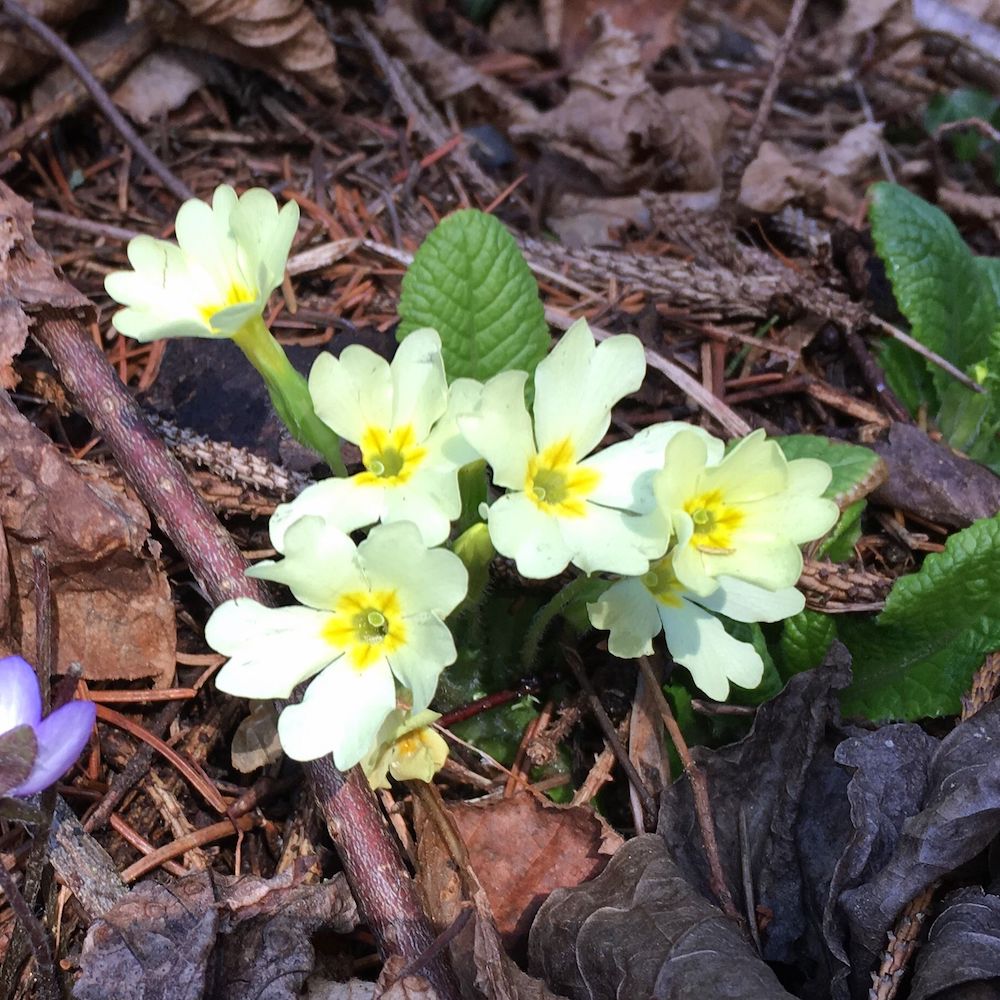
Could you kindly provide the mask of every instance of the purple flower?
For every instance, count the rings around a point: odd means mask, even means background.
[[[16,744],[13,756],[8,758],[0,751],[0,796],[22,797],[34,794],[50,786],[69,769],[79,756],[90,735],[96,716],[96,707],[92,702],[74,701],[59,708],[43,719],[40,691],[37,677],[32,667],[19,656],[0,657],[0,743]],[[26,777],[13,787],[6,788],[5,769],[9,780],[14,767],[22,772],[31,763]],[[11,732],[19,727],[28,727],[20,731],[24,738]],[[34,754],[26,757],[25,750],[29,752],[34,742]]]

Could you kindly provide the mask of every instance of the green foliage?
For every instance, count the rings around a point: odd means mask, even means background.
[[[910,720],[959,712],[960,698],[986,654],[1000,646],[1000,515],[979,521],[948,539],[944,552],[929,554],[919,572],[901,578],[895,585],[881,614],[875,619],[843,621],[838,631],[854,657],[854,681],[841,697],[845,713],[875,720],[898,719]]]
[[[861,499],[851,504],[844,510],[835,526],[818,547],[816,556],[828,558],[834,562],[849,562],[854,556],[854,549],[861,536],[861,516],[866,508],[868,501]]]
[[[881,181],[872,187],[871,224],[876,248],[885,265],[899,307],[910,323],[915,338],[965,371],[986,357],[992,348],[991,338],[1000,324],[1000,307],[987,274],[966,245],[953,223],[941,210],[899,186]],[[948,382],[948,376],[938,370],[933,373],[937,385]]]
[[[958,89],[950,93],[935,95],[930,101],[924,115],[924,126],[931,135],[942,125],[974,118],[981,119],[995,126],[1000,125],[1000,102],[987,92],[968,89]],[[974,160],[982,150],[992,147],[997,165],[1000,166],[1000,147],[972,128],[950,132],[946,139],[957,159],[965,163]]]
[[[871,224],[876,247],[885,264],[899,308],[908,320],[916,339],[979,380],[985,379],[989,390],[985,396],[966,388],[942,371],[896,343],[887,344],[881,358],[890,386],[913,413],[925,406],[950,444],[996,470],[1000,470],[1000,411],[995,384],[1000,371],[997,336],[1000,331],[1000,260],[974,256],[948,217],[938,209],[895,184],[879,183],[872,187]]]
[[[829,486],[823,496],[842,503],[846,498],[866,495],[867,485],[873,482],[878,472],[881,460],[875,452],[865,447],[832,440],[824,436],[803,434],[774,438],[787,459],[812,458],[819,459],[830,465],[833,475]]]
[[[460,0],[461,11],[472,21],[477,23],[481,23],[485,22],[499,4],[499,0]]]
[[[431,327],[439,331],[448,379],[469,377],[484,380],[504,370],[521,369],[531,373],[547,351],[550,340],[537,285],[513,237],[496,218],[476,210],[462,210],[447,217],[426,236],[403,280],[399,310],[401,321],[396,336],[401,340],[418,328]]]
[[[837,630],[834,616],[825,614],[807,608],[782,623],[782,631],[776,647],[777,668],[783,680],[787,681],[793,675],[819,666],[837,635]]]

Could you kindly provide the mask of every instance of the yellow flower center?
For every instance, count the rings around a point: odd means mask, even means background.
[[[426,728],[420,728],[405,735],[396,741],[394,748],[397,757],[403,758],[412,756],[424,749]]]
[[[687,501],[684,506],[685,511],[690,515],[694,524],[694,530],[690,543],[701,551],[721,554],[731,552],[733,548],[733,534],[745,518],[743,512],[736,507],[725,504],[721,490],[716,489],[702,494]]]
[[[199,311],[207,325],[212,326],[212,319],[218,313],[231,306],[247,302],[251,302],[257,297],[251,289],[239,284],[234,284],[229,287],[221,301],[217,300],[200,307]]]
[[[353,666],[359,670],[364,670],[383,656],[400,648],[406,642],[406,631],[402,619],[400,604],[395,590],[354,592],[342,595],[338,601],[333,614],[322,630],[323,638],[336,648],[344,650]]]
[[[362,458],[366,471],[358,475],[355,481],[363,485],[391,486],[406,483],[427,455],[427,450],[416,443],[414,428],[410,425],[403,425],[391,431],[373,425],[364,431],[360,443]]]
[[[679,608],[682,603],[680,593],[685,589],[676,576],[673,569],[673,555],[670,554],[651,564],[649,570],[641,578],[643,584],[657,601],[669,607]]]
[[[549,514],[566,517],[582,517],[585,513],[585,500],[596,488],[600,480],[600,474],[594,470],[578,466],[573,460],[573,449],[571,440],[567,438],[548,447],[530,459],[525,484],[525,494],[539,509]]]

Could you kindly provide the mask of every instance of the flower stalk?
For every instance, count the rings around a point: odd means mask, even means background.
[[[296,440],[319,453],[336,476],[346,476],[346,469],[341,455],[339,438],[316,414],[305,377],[293,367],[283,349],[271,333],[260,316],[255,316],[231,337],[263,379],[277,413]]]
[[[105,359],[76,320],[44,314],[34,324],[33,335],[51,359],[88,420],[108,444],[126,477],[181,553],[215,605],[241,595],[270,605],[271,599],[262,583],[245,576],[246,563],[227,532],[198,496],[179,463],[169,454]],[[358,767],[345,774],[328,757],[303,765],[364,918],[373,931],[382,956],[400,953],[408,962],[421,957],[434,941],[434,930],[422,907],[415,885],[389,833],[364,775]],[[442,1000],[459,1000],[458,986],[445,954],[436,954],[422,969]]]

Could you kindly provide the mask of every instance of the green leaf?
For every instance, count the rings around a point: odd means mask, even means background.
[[[936,410],[938,405],[938,396],[928,364],[919,354],[894,339],[885,339],[878,349],[878,361],[886,375],[887,384],[911,414],[916,415],[921,408],[925,406],[932,410]]]
[[[782,678],[787,681],[793,675],[820,665],[837,635],[836,621],[833,616],[807,608],[783,622],[783,630],[777,646],[777,666]]]
[[[881,181],[870,188],[872,232],[878,254],[882,258],[899,308],[911,324],[913,335],[925,345],[964,370],[983,359],[991,349],[991,338],[1000,321],[1000,309],[984,265],[978,265],[950,218],[934,206],[897,185]],[[936,385],[946,385],[949,377],[940,371],[932,373]]]
[[[915,720],[923,717],[956,714],[960,709],[960,699],[986,654],[1000,647],[1000,516],[979,521],[948,539],[944,552],[929,554],[919,572],[897,580],[878,619],[842,621],[838,631],[854,657],[854,681],[841,695],[845,713],[879,721],[887,719]]]
[[[948,94],[938,94],[931,99],[924,114],[924,126],[931,135],[943,124],[974,118],[990,121],[1000,105],[988,92],[968,89],[958,89]],[[966,162],[973,160],[989,141],[973,129],[969,128],[947,134],[947,140],[958,160]]]
[[[864,496],[879,482],[883,474],[883,461],[873,450],[861,446],[838,442],[819,435],[800,434],[774,438],[787,459],[811,458],[820,459],[831,466],[833,477],[823,496],[841,503]]]
[[[518,369],[531,373],[546,353],[550,340],[537,285],[513,237],[496,218],[476,210],[462,210],[447,217],[426,236],[403,280],[399,310],[401,321],[397,333],[399,341],[418,328],[433,327],[441,336],[444,361],[449,381],[463,376],[483,380],[505,370]]]
[[[861,499],[851,504],[844,510],[835,526],[817,548],[817,557],[825,557],[835,562],[846,562],[854,557],[854,549],[861,536],[861,516],[867,505],[867,500]]]
[[[483,23],[498,5],[499,0],[461,0],[461,8],[464,14],[472,21],[478,23]]]

